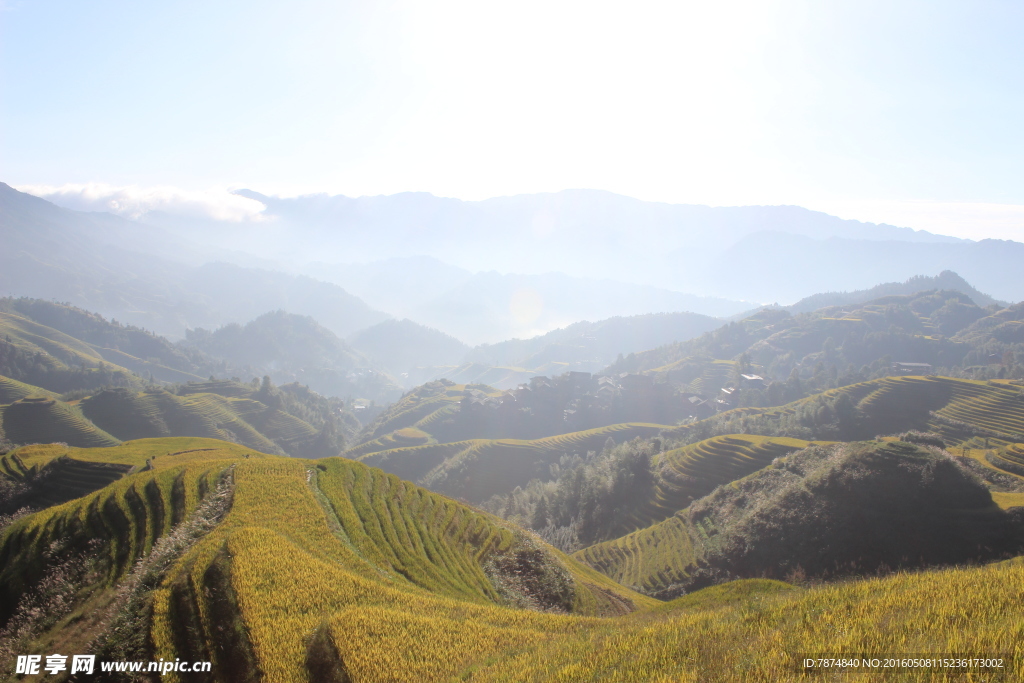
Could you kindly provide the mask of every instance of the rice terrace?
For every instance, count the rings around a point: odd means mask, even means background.
[[[992,683],[1024,681],[1024,100],[1024,3],[890,0],[589,3],[577,0],[322,2],[0,0],[0,683]]]

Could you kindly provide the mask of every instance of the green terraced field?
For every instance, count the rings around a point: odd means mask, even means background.
[[[16,347],[32,353],[41,352],[41,362],[52,368],[74,365],[94,366],[103,359],[99,353],[86,343],[59,331],[13,313],[0,312],[0,335],[10,339]]]
[[[614,549],[613,559],[604,556],[605,549],[578,556],[599,570],[619,572],[618,563],[630,569],[620,569],[633,577],[626,581],[621,577],[615,579],[628,585],[642,585],[647,589],[653,586],[635,579],[639,544],[644,546],[650,560],[663,565],[658,571],[663,573],[681,557],[689,557],[688,540],[680,540],[677,520],[673,515],[694,501],[712,492],[716,487],[729,484],[768,466],[773,460],[816,443],[795,439],[746,435],[731,435],[716,437],[660,454],[655,460],[658,477],[654,495],[635,507],[635,512],[611,530],[611,535],[619,539],[591,547]],[[670,536],[676,540],[669,542],[663,541]],[[655,548],[660,549],[652,555],[649,551]],[[579,552],[589,553],[589,548]]]
[[[714,437],[688,446],[663,453],[654,461],[659,473],[656,496],[630,520],[621,533],[645,527],[654,522],[659,521],[688,506],[690,502],[708,494],[718,486],[727,484],[750,474],[770,464],[774,459],[816,443],[797,439],[748,435],[730,435]]]
[[[746,407],[724,412],[701,423],[720,423],[733,419],[759,417],[774,420],[793,415],[803,406],[824,399],[833,400],[842,395],[849,396],[856,407],[860,421],[856,438],[864,439],[916,429],[940,433],[950,444],[960,443],[979,431],[988,433],[1002,444],[1020,441],[1024,436],[1024,396],[1020,387],[1007,381],[979,381],[939,377],[900,376],[888,377],[829,390],[782,406],[771,408]],[[666,437],[683,437],[700,426],[700,422],[665,429]]]
[[[636,437],[654,437],[667,427],[661,425],[638,423],[626,423],[533,440],[485,439],[384,450],[356,455],[358,448],[347,451],[344,455],[378,467],[442,493],[475,501],[482,501],[495,494],[505,494],[518,485],[524,485],[536,477],[549,477],[549,466],[565,454],[585,454],[589,451],[601,451],[609,437],[618,444]]]
[[[212,393],[189,393],[181,397],[162,390],[136,393],[126,390],[106,391],[82,401],[82,409],[85,415],[111,433],[124,439],[151,438],[163,436],[194,436],[232,440],[250,448],[279,454],[300,452],[302,447],[316,438],[319,431],[303,420],[248,398],[234,398]]]
[[[403,428],[415,426],[422,427],[419,423],[436,412],[458,404],[464,396],[467,384],[446,385],[438,381],[420,386],[389,407],[373,424],[373,429],[369,434],[367,440],[373,440]],[[489,390],[488,395],[501,395],[495,390]]]
[[[382,451],[392,450],[398,448],[421,446],[429,443],[433,439],[429,434],[415,427],[405,427],[377,438],[371,441],[365,442],[347,451],[345,456],[354,459],[360,459],[365,456]]]
[[[24,398],[9,405],[0,407],[0,419],[2,419],[3,431],[9,441],[21,444],[63,442],[72,446],[88,447],[113,446],[119,443],[118,439],[90,422],[76,406],[72,406],[52,398]]]
[[[6,377],[0,376],[0,405],[4,405],[9,404],[24,398],[35,397],[40,397],[59,398],[56,394],[47,390],[17,381]]]
[[[685,522],[679,517],[673,516],[660,522],[618,538],[591,546],[575,553],[574,558],[589,565],[623,585],[632,586],[647,591],[656,591],[684,581],[697,558]]]

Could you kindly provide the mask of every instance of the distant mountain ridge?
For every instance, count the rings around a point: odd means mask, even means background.
[[[63,301],[177,339],[190,327],[215,327],[232,322],[244,322],[275,308],[284,308],[300,314],[314,314],[326,326],[342,336],[390,317],[373,309],[336,285],[300,276],[213,262],[198,267],[174,258],[189,251],[178,238],[161,230],[109,215],[69,211],[0,183],[0,239],[5,247],[0,253],[0,295],[35,297]]]
[[[933,277],[920,275],[911,278],[904,282],[895,282],[880,284],[870,289],[851,292],[832,292],[817,294],[805,298],[786,308],[793,312],[808,312],[831,306],[855,305],[886,296],[901,295],[909,295],[928,290],[939,290],[958,291],[968,296],[978,306],[985,307],[995,304],[1006,307],[1006,302],[1001,302],[979,291],[953,271],[946,270]]]

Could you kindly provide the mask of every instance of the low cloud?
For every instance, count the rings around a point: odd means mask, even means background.
[[[100,183],[55,185],[18,186],[19,190],[45,199],[62,207],[80,211],[108,212],[131,219],[144,219],[153,211],[181,217],[214,219],[218,221],[237,222],[259,221],[263,219],[265,207],[261,202],[235,194],[223,187],[199,191],[189,191],[169,186],[146,187],[132,186],[116,186]]]

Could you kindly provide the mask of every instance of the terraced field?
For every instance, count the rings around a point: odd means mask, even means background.
[[[1018,559],[981,567],[910,573],[804,589],[765,579],[730,582],[661,605],[625,588],[495,518],[361,464],[335,458],[313,461],[267,456],[235,444],[199,439],[144,439],[103,449],[70,449],[60,446],[26,446],[0,461],[19,471],[58,462],[65,453],[80,463],[105,462],[137,470],[88,495],[17,520],[0,534],[0,618],[6,618],[53,561],[47,551],[58,541],[64,558],[79,552],[97,553],[96,574],[70,596],[64,609],[73,619],[56,618],[17,651],[49,654],[55,641],[68,651],[87,651],[97,636],[120,637],[130,659],[212,660],[212,680],[261,679],[283,683],[463,680],[484,681],[807,681],[807,676],[793,667],[792,653],[969,652],[983,656],[1016,653],[1005,680],[1024,677],[1020,597],[1024,590],[1024,562]],[[665,535],[634,542],[686,559],[668,520],[659,525]],[[860,674],[858,681],[937,680],[930,673]],[[174,529],[200,529],[176,545],[156,544]],[[227,501],[223,513],[204,526],[194,524],[218,500]],[[121,623],[111,609],[131,605],[138,620]],[[147,582],[131,584],[133,566],[153,572]],[[187,675],[170,672],[163,679],[184,683]],[[134,602],[110,602],[120,589]],[[629,567],[622,576],[644,576]]]
[[[1024,395],[1020,386],[1002,380],[978,381],[939,377],[898,376],[878,379],[834,389],[781,406],[772,408],[747,407],[728,411],[703,421],[665,429],[666,437],[684,437],[703,423],[719,423],[746,418],[762,418],[773,420],[794,415],[801,407],[823,399],[834,400],[843,395],[849,396],[857,409],[859,424],[855,438],[863,439],[915,429],[938,432],[952,445],[979,433],[987,433],[999,443],[1024,442]]]
[[[1024,563],[1017,560],[981,567],[907,574],[801,589],[775,581],[751,580],[722,584],[678,599],[651,612],[582,628],[573,634],[551,637],[535,647],[523,648],[473,669],[473,680],[496,682],[555,680],[679,681],[709,683],[847,680],[848,674],[808,674],[794,667],[794,653],[834,652],[838,656],[866,653],[916,653],[963,649],[988,655],[1000,652],[1015,653],[1014,661],[1001,673],[975,671],[945,675],[911,669],[858,673],[854,680],[872,683],[883,681],[1020,680],[1024,677],[1024,664],[1019,657],[1022,628],[1017,616],[1019,591],[1024,587]],[[370,647],[364,657],[374,657],[386,644],[373,645],[366,629],[356,629],[350,647]]]
[[[94,366],[103,360],[102,356],[86,343],[68,335],[19,315],[0,311],[0,333],[18,348],[31,353],[40,353],[40,361],[51,368],[83,365],[87,367]]]
[[[426,445],[433,438],[427,433],[415,427],[405,427],[354,447],[346,452],[346,457],[357,459],[377,452],[401,448]]]
[[[303,420],[248,398],[232,398],[210,393],[194,393],[178,396],[161,390],[139,393],[123,390],[106,391],[82,401],[82,409],[86,416],[105,429],[126,439],[166,436],[196,436],[234,440],[250,448],[279,454],[301,452],[302,447],[317,437],[318,431]]]
[[[591,546],[575,553],[574,557],[624,585],[635,587],[648,592],[661,590],[686,579],[697,558],[685,523],[680,517],[672,516],[664,520],[615,539]]]
[[[24,398],[35,397],[40,397],[59,398],[56,394],[47,390],[17,381],[6,377],[0,376],[0,405],[4,405],[9,404]]]
[[[630,520],[630,527],[623,532],[643,527],[665,518],[686,507],[691,502],[709,493],[718,486],[727,484],[750,474],[770,464],[774,459],[816,443],[791,438],[747,435],[730,435],[711,438],[688,446],[663,453],[654,461],[660,475],[656,496]]]
[[[655,496],[637,509],[635,514],[613,531],[620,537],[581,550],[574,556],[625,585],[639,586],[648,591],[656,591],[683,580],[694,560],[692,544],[682,520],[674,515],[694,501],[710,493],[719,486],[728,485],[769,465],[775,459],[819,442],[745,435],[731,435],[716,437],[660,454],[655,462],[659,474]]]
[[[119,443],[118,439],[90,422],[78,408],[48,397],[21,399],[9,405],[0,407],[0,418],[6,438],[11,442],[24,444],[59,441],[75,446],[87,447],[112,446]]]
[[[477,623],[482,630],[500,630],[503,642],[535,642],[544,627],[565,633],[581,622],[569,617],[503,606],[516,605],[587,615],[611,615],[653,605],[653,601],[623,588],[495,518],[358,463],[339,459],[308,461],[267,456],[227,443],[193,449],[194,440],[152,439],[103,450],[145,468],[90,495],[18,520],[4,532],[0,546],[0,603],[10,610],[44,570],[46,551],[55,541],[63,542],[68,553],[87,549],[86,539],[100,540],[103,575],[93,586],[89,604],[101,605],[110,591],[174,524],[188,519],[218,484],[231,486],[230,511],[214,529],[180,552],[146,599],[143,626],[152,658],[212,658],[215,670],[226,672],[243,661],[251,674],[275,681],[306,681],[327,654],[317,649],[334,631],[327,624],[346,623],[355,609],[362,621],[379,618],[381,628],[408,618],[426,620],[431,638],[411,641],[415,648],[435,642],[442,623]],[[383,660],[363,660],[341,643],[344,662],[334,664],[363,680],[417,680],[425,668],[456,673],[494,642],[485,638],[464,652],[446,652],[403,673],[402,647]],[[102,625],[103,609],[85,610],[75,626],[63,632],[62,642],[81,647]],[[53,459],[55,449],[24,452],[26,459]],[[102,457],[105,453],[93,450],[87,456]],[[528,561],[527,577],[518,570]]]
[[[440,381],[434,381],[419,387],[388,408],[373,424],[373,429],[368,436],[368,440],[376,439],[403,428],[415,426],[424,430],[424,420],[428,420],[436,411],[443,411],[457,405],[464,397],[468,384],[446,384]],[[487,386],[484,393],[490,396],[499,396],[501,392]]]
[[[534,440],[485,439],[384,450],[360,455],[357,448],[347,451],[344,455],[381,468],[436,491],[473,501],[482,501],[496,494],[504,494],[518,485],[526,485],[532,478],[549,476],[549,466],[563,455],[602,450],[609,437],[618,444],[636,437],[654,437],[666,428],[662,425],[639,423],[626,423]]]

